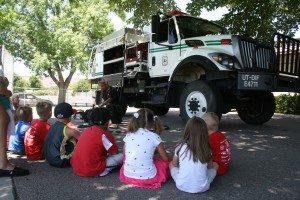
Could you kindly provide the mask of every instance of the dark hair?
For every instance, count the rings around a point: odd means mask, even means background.
[[[31,114],[32,116],[32,109],[31,107],[26,105],[22,105],[21,107],[20,105],[16,111],[16,115],[18,120],[26,121]]]
[[[192,158],[194,162],[200,161],[202,163],[206,163],[210,161],[212,157],[212,152],[211,147],[209,141],[207,127],[205,122],[201,118],[194,116],[187,123],[184,132],[184,136],[177,146],[179,146],[179,150],[175,153],[179,156],[186,156],[189,149],[190,153],[190,160],[192,156]],[[179,154],[180,151],[184,144],[188,145],[184,152],[180,155]]]
[[[135,132],[139,129],[137,128],[142,128],[153,129],[155,133],[159,134],[161,133],[163,129],[160,119],[156,116],[155,116],[153,111],[147,108],[143,108],[139,110],[138,110],[130,120],[128,124],[127,131],[130,132]]]

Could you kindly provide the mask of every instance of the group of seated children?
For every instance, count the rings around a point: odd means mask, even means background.
[[[40,118],[31,124],[32,116],[32,111],[30,107],[26,106],[20,106],[17,111],[17,116],[19,120],[16,126],[16,134],[12,136],[9,146],[9,150],[19,153],[26,153],[28,158],[33,160],[45,158],[50,165],[56,167],[63,167],[72,166],[76,175],[89,177],[94,176],[105,176],[113,169],[121,166],[120,173],[120,181],[125,183],[144,188],[158,188],[171,176],[179,190],[191,193],[204,192],[208,190],[216,175],[221,175],[226,172],[231,158],[230,144],[224,134],[219,131],[219,117],[214,113],[207,113],[201,118],[197,117],[193,117],[187,122],[182,140],[176,145],[173,159],[169,156],[164,147],[160,134],[163,129],[160,119],[149,109],[143,108],[134,113],[127,126],[127,132],[123,140],[124,141],[123,152],[119,152],[113,135],[109,132],[108,128],[110,124],[111,116],[109,112],[106,108],[95,108],[91,115],[92,126],[85,129],[81,135],[77,130],[68,126],[74,113],[72,106],[67,103],[61,103],[56,106],[54,110],[54,115],[58,120],[51,126],[46,122],[52,116],[52,106],[45,102],[37,103],[37,111]],[[24,142],[23,146],[19,144],[22,138]]]
[[[92,126],[84,130],[79,138],[73,155],[70,162],[74,172],[79,176],[102,176],[106,175],[114,168],[121,166],[120,173],[120,181],[132,185],[143,188],[159,188],[171,175],[175,182],[178,189],[187,192],[192,193],[205,192],[210,188],[210,184],[217,175],[221,175],[225,173],[228,167],[231,157],[230,144],[224,134],[218,131],[219,119],[215,113],[206,113],[203,118],[194,117],[189,120],[185,128],[183,138],[176,147],[173,159],[170,158],[165,149],[160,134],[163,129],[160,119],[150,109],[144,108],[134,113],[127,126],[127,132],[124,138],[123,153],[119,153],[114,137],[108,130],[110,119],[110,114],[106,108],[95,108],[91,114]],[[159,158],[155,155],[158,154]]]

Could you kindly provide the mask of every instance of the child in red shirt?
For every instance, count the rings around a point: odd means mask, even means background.
[[[206,122],[208,131],[210,144],[213,152],[213,162],[217,163],[219,166],[217,173],[217,175],[223,175],[227,170],[230,162],[231,156],[231,152],[230,143],[229,141],[224,134],[219,131],[219,117],[214,113],[212,112],[208,112],[202,116],[202,119]]]
[[[38,116],[39,114],[39,119],[35,120],[26,131],[25,134],[24,144],[25,148],[25,152],[28,159],[33,160],[38,160],[43,159],[42,150],[45,139],[46,136],[51,125],[47,122],[50,117],[51,119],[52,113],[52,106],[50,103],[46,102],[38,102],[36,105],[36,109]]]
[[[73,156],[71,160],[71,164],[74,171],[76,175],[81,176],[104,176],[108,174],[111,170],[118,166],[121,166],[123,158],[123,154],[118,152],[118,148],[115,142],[113,135],[108,131],[108,127],[110,122],[111,117],[109,111],[105,108],[95,108],[91,114],[91,118],[93,125],[85,130],[84,130],[82,134],[78,140],[76,148]]]

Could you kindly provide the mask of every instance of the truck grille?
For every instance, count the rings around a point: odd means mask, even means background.
[[[254,39],[242,36],[238,36],[234,35],[232,38],[233,47],[235,55],[242,65],[242,69],[249,70],[255,70],[268,71],[275,72],[276,70],[276,57],[274,48],[268,45],[261,43]]]

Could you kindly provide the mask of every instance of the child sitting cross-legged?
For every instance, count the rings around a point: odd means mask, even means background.
[[[70,160],[74,152],[76,144],[76,140],[80,137],[80,133],[78,131],[71,128],[66,125],[71,121],[71,117],[74,113],[72,106],[68,103],[63,102],[56,105],[54,111],[54,115],[58,120],[51,126],[45,139],[42,152],[47,162],[52,166],[61,168],[70,166]]]
[[[230,142],[223,133],[219,131],[219,118],[215,113],[211,112],[206,112],[202,117],[202,118],[206,123],[208,131],[209,139],[212,150],[213,156],[213,162],[216,162],[219,166],[217,173],[217,175],[221,175],[225,174],[229,166],[229,165],[231,158],[231,147]]]
[[[208,137],[208,133],[207,129],[206,124],[201,118],[193,116],[187,123],[184,132],[184,136],[175,149],[175,154],[173,158],[172,162],[170,162],[170,169],[172,178],[173,178],[177,188],[182,191],[190,193],[195,193],[204,192],[208,190],[212,181],[215,178],[218,167],[217,164],[212,162],[212,153]]]
[[[169,178],[170,174],[168,164],[169,166],[169,157],[165,150],[161,137],[159,135],[162,130],[162,126],[160,121],[158,117],[154,115],[153,111],[147,108],[143,108],[136,112],[129,122],[127,130],[127,134],[123,140],[125,143],[123,148],[123,152],[125,156],[124,160],[123,165],[120,171],[120,181],[126,183],[134,185],[138,187],[154,189],[155,188],[160,188],[162,183],[163,183]],[[154,154],[157,151],[161,158],[154,158]]]
[[[110,122],[111,116],[109,111],[105,108],[95,108],[91,115],[91,120],[92,126],[84,130],[78,141],[74,154],[71,160],[71,164],[74,171],[76,175],[81,176],[104,176],[108,174],[111,170],[119,166],[121,166],[123,158],[123,154],[118,152],[118,148],[116,144],[113,136],[108,130]]]
[[[25,134],[25,138],[24,142],[25,148],[25,152],[28,159],[34,160],[38,160],[43,159],[42,150],[45,139],[46,136],[50,128],[50,124],[47,122],[50,117],[51,119],[52,113],[52,106],[50,103],[41,101],[43,102],[38,102],[36,105],[36,109],[38,116],[39,114],[39,119],[35,120],[26,131]]]
[[[14,153],[22,155],[25,155],[25,149],[24,144],[25,132],[30,126],[31,122],[33,118],[32,108],[29,106],[25,105],[23,106],[19,106],[17,110],[16,109],[16,114],[18,121],[15,127],[15,135],[11,135],[10,138],[8,149],[8,150],[13,152]]]

